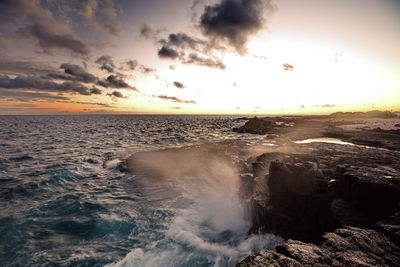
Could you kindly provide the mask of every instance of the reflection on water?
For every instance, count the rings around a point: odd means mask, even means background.
[[[354,147],[354,144],[349,142],[346,142],[336,138],[311,138],[307,139],[298,141],[294,141],[294,143],[299,144],[319,143],[328,143],[344,145],[353,145]]]

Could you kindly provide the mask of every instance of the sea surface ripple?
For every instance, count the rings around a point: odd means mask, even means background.
[[[219,141],[239,137],[230,129],[241,123],[228,116],[145,116],[133,115],[43,116],[0,116],[0,266],[221,266],[231,266],[254,250],[271,247],[280,239],[271,235],[246,238],[248,223],[239,218],[240,225],[231,226],[230,222],[218,221],[215,227],[206,211],[214,204],[193,198],[190,190],[167,187],[160,183],[144,183],[140,177],[113,169],[102,168],[104,160],[113,157],[125,157],[138,152]]]

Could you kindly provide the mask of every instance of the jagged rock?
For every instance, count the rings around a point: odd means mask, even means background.
[[[396,245],[400,245],[400,212],[384,220],[377,223],[377,225],[380,229],[383,232],[392,238],[392,240],[398,244]]]
[[[277,252],[288,257],[294,259],[299,262],[303,265],[314,266],[316,265],[329,266],[332,264],[332,254],[330,251],[316,245],[315,244],[305,243],[295,240],[288,240],[287,242],[276,247]]]
[[[400,266],[400,248],[393,243],[387,236],[374,230],[351,227],[344,227],[324,235],[324,242],[320,245],[305,243],[295,240],[288,240],[287,242],[276,247],[276,252],[266,251],[259,252],[248,257],[238,264],[239,267],[250,266],[333,266]]]
[[[242,126],[238,128],[234,128],[233,131],[240,133],[263,134],[266,134],[272,130],[277,126],[275,122],[270,120],[260,119],[256,117],[249,119],[243,126]]]
[[[287,257],[285,256],[272,251],[261,251],[249,256],[235,266],[238,267],[261,267],[265,266],[274,267],[299,267],[303,266],[302,264],[295,260]]]

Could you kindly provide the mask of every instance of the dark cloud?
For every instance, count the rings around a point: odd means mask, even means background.
[[[141,64],[136,60],[127,60],[124,64],[126,65],[128,69],[132,71],[136,71],[136,70],[144,74],[147,74],[155,71],[154,69]],[[124,69],[122,66],[122,70]]]
[[[283,67],[285,71],[293,71],[294,70],[294,66],[287,63],[283,64]]]
[[[178,51],[175,50],[166,46],[162,46],[160,50],[158,52],[158,56],[163,59],[175,59],[179,57],[179,55]]]
[[[213,68],[221,69],[225,69],[225,65],[217,57],[212,55],[212,45],[205,41],[195,37],[190,36],[184,33],[173,33],[168,35],[168,39],[162,39],[158,41],[162,46],[158,52],[158,56],[163,59],[177,59],[184,64],[192,64],[201,66],[205,66]]]
[[[14,78],[9,77],[1,74],[0,79],[0,88],[7,89],[28,89],[36,91],[42,91],[62,93],[74,93],[84,95],[89,95],[93,94],[93,92],[97,93],[97,91],[94,91],[78,82],[70,82],[56,83],[44,78],[35,76],[18,76]]]
[[[246,44],[250,36],[256,33],[265,27],[265,20],[264,16],[267,11],[272,11],[273,7],[269,0],[222,0],[221,2],[214,5],[210,5],[206,6],[200,18],[200,22],[199,26],[205,36],[217,43],[222,41],[227,43],[234,48],[240,54],[247,53]]]
[[[163,30],[159,29],[155,29],[152,25],[144,24],[142,26],[140,30],[140,35],[146,39],[153,40],[157,40],[159,35]]]
[[[193,64],[197,65],[202,66],[224,70],[226,67],[219,59],[213,58],[207,57],[209,58],[204,57],[200,57],[199,55],[195,53],[191,53],[188,58],[183,61],[184,64]]]
[[[95,87],[93,87],[90,89],[90,93],[94,95],[101,95],[102,93],[103,92],[99,89]]]
[[[121,93],[122,92],[117,91],[113,91],[112,93],[106,94],[109,96],[119,98],[128,98]]]
[[[8,47],[10,45],[11,41],[12,40],[8,37],[4,35],[1,35],[0,33],[0,47]]]
[[[98,81],[98,85],[108,88],[112,88],[129,89],[136,91],[138,91],[137,88],[133,87],[128,84],[121,78],[116,75],[110,75],[104,80]]]
[[[137,68],[139,64],[137,60],[129,60],[124,63],[128,66],[129,69],[133,71]]]
[[[183,103],[196,104],[196,102],[192,100],[182,100],[178,98],[175,96],[159,95],[157,96],[152,96],[154,97],[168,101],[173,102],[179,103]]]
[[[105,107],[114,108],[116,107],[105,103],[95,102],[91,102],[75,101],[62,100],[58,100],[54,102],[61,103],[74,104],[85,105],[100,106]]]
[[[46,75],[49,73],[56,73],[54,70],[55,68],[56,67],[45,62],[36,62],[24,60],[15,60],[7,58],[0,58],[0,73],[6,74],[17,75],[21,74],[42,75]]]
[[[111,56],[107,56],[103,55],[96,59],[95,63],[97,63],[100,67],[101,70],[104,70],[110,73],[114,73],[115,71],[116,66],[115,65],[112,57]]]
[[[89,49],[87,45],[76,36],[71,31],[67,24],[56,21],[49,10],[40,6],[40,1],[12,0],[2,0],[0,3],[1,6],[5,7],[14,12],[25,17],[29,20],[30,24],[18,29],[18,32],[24,36],[31,38],[36,41],[38,46],[46,53],[50,53],[54,49],[61,49],[68,50],[74,53],[87,56],[89,53]]]
[[[204,41],[194,37],[192,37],[184,33],[170,33],[167,39],[163,39],[159,40],[159,43],[167,47],[172,47],[174,46],[180,48],[190,48],[196,50],[197,50],[199,46],[205,46],[207,43]]]
[[[156,70],[150,67],[148,67],[144,65],[139,65],[139,71],[144,74],[148,74],[156,71]]]
[[[97,81],[98,79],[97,77],[87,72],[85,69],[78,65],[74,64],[65,63],[60,66],[60,67],[62,70],[63,68],[65,73],[75,77],[79,81],[81,81],[87,83],[93,83]]]
[[[69,98],[65,96],[56,95],[52,95],[48,93],[41,92],[23,91],[12,89],[10,89],[0,88],[0,99],[13,100],[15,100],[23,102],[28,102],[34,100],[43,100],[47,101],[62,100],[68,100]]]
[[[175,87],[176,87],[180,89],[185,88],[184,84],[180,82],[176,81],[173,82],[175,83],[173,83]]]
[[[79,14],[85,17],[91,24],[97,28],[105,31],[115,36],[119,36],[121,32],[121,28],[118,18],[117,20],[118,15],[114,0],[87,0],[77,8]]]

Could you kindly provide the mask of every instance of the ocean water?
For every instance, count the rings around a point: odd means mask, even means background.
[[[238,194],[238,173],[229,161],[206,149],[192,149],[206,143],[232,139],[252,139],[253,137],[233,133],[230,129],[242,123],[229,116],[150,116],[110,115],[82,116],[0,116],[0,266],[232,266],[252,252],[265,248],[271,248],[282,239],[272,235],[246,236],[249,225]],[[126,158],[133,155],[134,172],[125,173],[113,167],[117,164],[102,164],[109,159]],[[166,148],[173,148],[173,152],[161,153]]]

